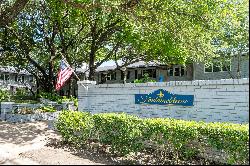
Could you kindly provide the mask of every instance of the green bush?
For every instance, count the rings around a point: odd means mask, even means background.
[[[38,97],[48,99],[49,100],[58,102],[59,101],[63,98],[63,96],[59,96],[59,95],[55,93],[41,92],[40,92],[38,96]]]
[[[136,79],[132,82],[137,83],[143,83],[152,82],[156,82],[156,81],[150,78],[148,73],[147,73],[142,76],[144,77],[140,79]]]
[[[135,116],[124,114],[106,113],[92,115],[88,113],[69,111],[62,111],[56,123],[57,128],[66,141],[78,144],[85,144],[91,140],[95,140],[104,145],[111,146],[110,152],[121,155],[125,155],[131,152],[140,152],[146,149],[149,144],[152,148],[154,146],[163,151],[167,152],[171,151],[174,157],[186,159],[194,157],[206,151],[217,150],[226,154],[226,160],[228,164],[243,164],[249,161],[249,150],[248,146],[249,138],[249,125],[244,125],[229,123],[210,123],[180,120],[165,118],[154,118],[142,119]]]
[[[3,101],[8,101],[9,100],[11,95],[10,94],[8,91],[9,90],[4,90],[0,89],[0,102]]]
[[[17,88],[15,94],[14,93],[11,97],[11,101],[13,101],[17,103],[30,103],[34,102],[32,103],[38,102],[33,98],[35,97],[31,95],[28,89],[22,88]]]
[[[41,97],[47,99],[51,101],[54,101],[60,104],[63,102],[66,102],[73,101],[75,106],[78,106],[78,102],[77,98],[76,98],[72,96],[71,95],[68,99],[66,96],[61,96],[55,93],[53,93],[41,92],[39,95],[40,99]]]
[[[90,140],[91,133],[93,126],[93,121],[90,114],[81,112],[67,111],[66,112],[65,110],[61,112],[55,124],[56,128],[59,130],[63,137],[65,141],[72,143],[81,144],[87,143],[86,142],[89,138]]]
[[[54,107],[50,106],[43,106],[39,108],[35,111],[38,112],[42,113],[47,112],[56,112],[57,111]]]

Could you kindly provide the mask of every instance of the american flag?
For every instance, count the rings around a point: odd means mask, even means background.
[[[65,83],[70,77],[73,72],[73,70],[70,66],[65,60],[61,60],[60,67],[57,77],[56,89],[57,91],[60,90]]]

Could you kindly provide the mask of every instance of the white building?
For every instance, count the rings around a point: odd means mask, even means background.
[[[12,92],[16,90],[16,88],[26,88],[31,89],[29,88],[34,88],[35,84],[33,76],[31,74],[24,70],[18,72],[14,67],[6,66],[0,66],[0,88],[2,89],[6,89],[11,91]]]

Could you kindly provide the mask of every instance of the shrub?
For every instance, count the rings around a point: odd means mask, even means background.
[[[165,118],[154,118],[142,119],[135,116],[125,114],[105,113],[92,115],[88,113],[69,111],[64,111],[60,113],[56,126],[58,130],[66,141],[72,142],[78,144],[86,144],[88,141],[95,140],[104,145],[111,147],[110,152],[121,155],[125,155],[134,152],[141,152],[149,147],[154,147],[164,152],[172,152],[175,158],[181,158],[185,159],[194,157],[208,151],[219,151],[229,164],[240,164],[247,163],[249,159],[249,150],[248,146],[249,138],[249,129],[248,125],[244,125],[229,123],[210,123],[180,120]]]
[[[91,132],[93,127],[93,121],[90,114],[88,113],[69,111],[67,111],[65,110],[61,112],[55,124],[56,128],[59,130],[63,137],[65,142],[66,141],[72,143],[78,144],[80,145],[86,143],[88,139],[90,139]]]
[[[143,83],[152,82],[156,82],[156,81],[150,78],[148,73],[147,73],[142,76],[144,77],[140,79],[136,79],[132,82],[137,83]]]
[[[112,153],[122,154],[122,155],[130,153],[132,151],[138,151],[142,149],[141,135],[142,135],[141,129],[143,128],[142,124],[142,119],[138,118],[139,117],[124,114],[120,114],[118,115],[114,113],[110,113],[108,114],[96,114],[92,116],[92,118],[94,122],[94,130],[95,135],[100,143],[106,145],[110,145],[112,149],[110,149]]]
[[[52,101],[56,101],[57,102],[63,98],[63,97],[58,95],[58,94],[55,93],[41,92],[39,94],[40,99],[41,98],[43,98],[48,99]]]
[[[25,102],[33,101],[34,99],[34,98],[30,93],[28,90],[29,89],[23,88],[17,88],[15,94],[11,96],[11,100],[17,102],[15,101],[22,102],[27,101]]]
[[[10,99],[10,92],[9,94],[8,90],[4,90],[0,89],[0,103],[2,101],[6,101]]]
[[[66,102],[73,101],[75,106],[78,106],[78,102],[77,98],[76,98],[72,96],[71,95],[68,99],[66,96],[59,96],[58,94],[54,93],[41,92],[39,95],[40,99],[41,97],[47,99],[51,101],[54,101],[60,104],[63,102]]]
[[[56,112],[57,111],[54,107],[50,106],[44,106],[39,108],[35,111],[38,112],[42,113],[47,112]]]

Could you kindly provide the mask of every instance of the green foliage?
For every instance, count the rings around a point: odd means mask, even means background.
[[[65,110],[60,113],[60,117],[58,118],[56,123],[55,125],[62,135],[65,141],[69,142],[73,142],[77,144],[84,144],[90,138],[92,127],[93,129],[93,121],[91,116],[89,113],[66,111]]]
[[[39,102],[33,98],[33,97],[29,95],[27,90],[23,89],[17,89],[17,90],[16,94],[12,95],[10,94],[8,90],[4,90],[0,89],[0,102],[3,101],[14,101],[16,103],[32,103],[34,104]]]
[[[15,109],[17,110],[14,110],[14,114],[23,114],[21,115],[30,114],[34,114],[34,111],[30,108],[25,108],[27,107],[23,108],[22,108],[19,110]]]
[[[0,89],[0,103],[1,101],[5,101],[9,100],[11,95],[10,94],[7,90],[4,90]]]
[[[74,102],[74,106],[78,107],[78,99],[72,96],[69,98],[71,99],[69,100]]]
[[[48,0],[44,1],[29,1],[24,10],[20,13],[18,18],[11,24],[0,30],[0,47],[4,49],[1,55],[1,64],[14,65],[21,69],[26,69],[32,73],[36,77],[39,88],[49,92],[54,91],[54,84],[59,64],[61,58],[61,54],[65,55],[70,65],[74,64],[75,67],[79,67],[84,62],[90,64],[89,69],[93,70],[104,61],[121,59],[125,62],[134,62],[138,60],[151,61],[155,60],[167,64],[182,64],[192,61],[204,61],[215,56],[215,52],[219,47],[212,44],[213,39],[217,39],[221,42],[219,48],[237,47],[240,44],[248,47],[249,36],[248,17],[249,6],[247,0],[240,1],[236,0],[185,1],[181,0],[169,1],[164,0],[160,1],[151,0],[133,1],[109,0],[96,1],[84,0],[73,0],[69,1],[53,0]],[[89,73],[93,76],[94,72]],[[231,35],[225,35],[226,32]]]
[[[47,112],[56,112],[57,111],[54,107],[50,106],[44,106],[39,108],[35,111],[42,113]]]
[[[249,157],[249,128],[248,124],[244,125],[228,123],[210,123],[191,121],[178,120],[165,118],[143,119],[131,115],[110,113],[95,114],[93,115],[84,112],[62,111],[56,123],[56,127],[66,141],[80,145],[94,140],[103,145],[110,146],[110,152],[121,155],[125,155],[131,152],[140,152],[147,147],[147,144],[154,145],[158,148],[164,151],[171,151],[176,158],[192,158],[204,152],[204,151],[213,149],[218,150],[227,154],[227,162],[230,164],[243,164],[247,162]]]
[[[29,99],[17,99],[19,98],[13,99],[13,96],[11,100],[12,101],[16,103],[23,103],[36,104],[40,103],[40,101],[33,99],[27,98]]]
[[[148,73],[147,73],[143,75],[143,78],[134,80],[133,82],[136,83],[142,83],[153,82],[157,82],[155,80],[150,78]]]
[[[17,87],[16,92],[13,96],[12,94],[12,99],[15,100],[20,100],[18,101],[23,100],[33,100],[34,98],[34,97],[30,95],[27,89],[23,88],[18,88]]]
[[[111,145],[111,152],[114,153],[122,154],[122,155],[130,153],[132,151],[138,151],[142,149],[142,142],[140,141],[141,135],[141,130],[144,126],[143,125],[142,120],[137,117],[124,114],[121,114],[117,116],[117,114],[95,114],[94,116],[93,114],[94,127],[93,129],[96,137],[97,137],[101,144],[107,145]]]
[[[66,96],[59,96],[59,95],[55,93],[41,92],[39,95],[40,98],[44,98],[50,100],[50,101],[54,101],[60,104],[63,102],[69,102],[73,101],[75,106],[78,106],[78,99],[72,96],[71,95],[68,99]]]
[[[16,107],[15,111],[14,109],[12,113],[17,114],[23,114],[21,115],[29,114],[42,113],[49,112],[53,113],[51,112],[55,112],[57,111],[54,107],[50,106],[42,106],[42,107],[35,109],[30,108],[26,107],[22,108],[18,110]]]
[[[61,96],[57,95],[59,94],[54,93],[44,92],[40,92],[38,97],[47,99],[51,101],[59,102],[65,97]]]

